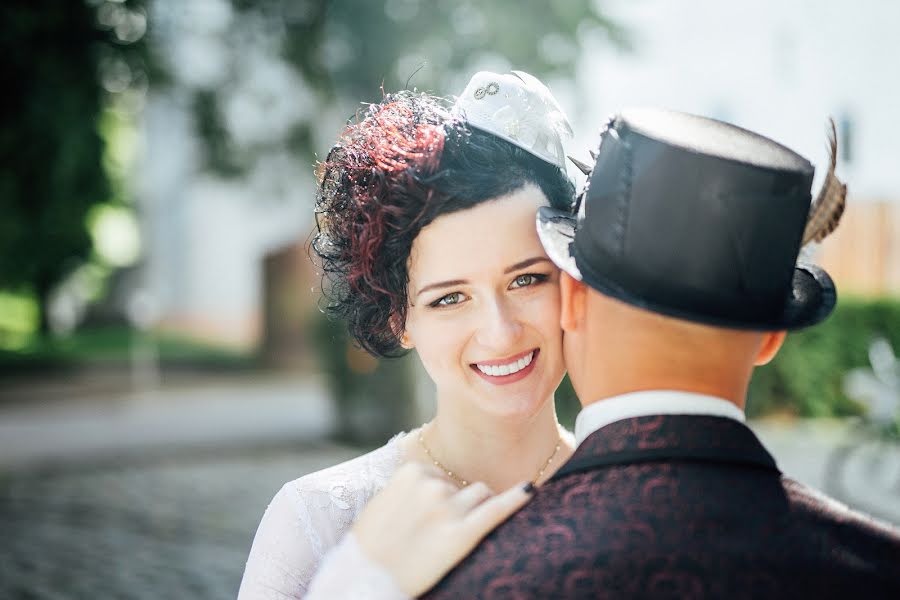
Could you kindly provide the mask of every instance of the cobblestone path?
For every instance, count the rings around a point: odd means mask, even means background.
[[[49,599],[235,599],[246,558],[258,521],[269,500],[284,482],[358,454],[359,450],[330,446],[314,446],[301,449],[162,460],[148,464],[71,469],[55,473],[0,473],[0,600]]]

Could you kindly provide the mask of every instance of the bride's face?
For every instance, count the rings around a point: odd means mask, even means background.
[[[536,186],[530,186],[463,211],[442,215],[422,230],[414,241],[409,261],[409,307],[405,331],[406,343],[416,349],[427,372],[436,383],[439,402],[464,402],[493,415],[526,418],[537,413],[559,384],[564,373],[559,320],[559,273],[544,252],[535,229],[536,208],[548,204],[545,196]]]

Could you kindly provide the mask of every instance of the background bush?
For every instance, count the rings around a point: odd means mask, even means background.
[[[896,352],[900,351],[900,299],[870,299],[842,298],[832,316],[820,325],[789,335],[783,347],[772,363],[757,370],[751,383],[747,408],[748,416],[762,416],[774,413],[788,413],[806,417],[850,416],[864,413],[864,407],[846,397],[842,389],[844,376],[850,369],[868,366],[868,347],[874,338],[880,336],[888,340]]]

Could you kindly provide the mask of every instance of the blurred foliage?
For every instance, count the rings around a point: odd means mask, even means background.
[[[216,93],[208,90],[199,90],[194,97],[193,110],[196,122],[197,132],[201,139],[205,141],[206,150],[205,155],[207,168],[225,177],[243,176],[246,172],[245,160],[241,160],[238,152],[230,142],[228,131],[218,107]]]
[[[403,357],[381,360],[369,355],[352,341],[343,323],[323,318],[317,321],[315,335],[318,358],[327,377],[339,416],[336,437],[342,441],[367,445],[383,443],[398,431],[407,430],[420,424],[414,422],[414,380],[413,373],[415,356],[411,354]]]
[[[38,325],[38,307],[33,298],[27,295],[0,292],[0,349],[21,347],[27,344]]]
[[[555,398],[557,415],[559,422],[570,431],[574,431],[575,421],[578,413],[582,407],[569,378],[567,373],[560,385],[557,389],[554,396]]]
[[[91,256],[92,244],[85,220],[92,206],[115,197],[104,163],[104,142],[99,132],[101,115],[111,96],[147,87],[148,53],[142,40],[147,24],[143,0],[112,2],[73,0],[13,0],[0,4],[0,52],[3,56],[5,88],[0,128],[0,290],[33,296],[37,301],[40,332],[48,331],[47,302],[54,287]]]
[[[601,29],[617,44],[626,45],[626,37],[618,26],[594,11],[594,3],[589,0],[508,0],[492,2],[478,2],[471,0],[388,0],[381,2],[358,0],[327,3],[325,14],[325,46],[320,58],[334,92],[365,100],[378,100],[381,83],[389,90],[411,85],[444,93],[459,92],[446,87],[459,72],[469,77],[473,60],[488,56],[499,57],[515,68],[521,68],[537,75],[561,74],[571,78],[571,71],[578,53],[578,35],[585,35],[589,29]],[[414,73],[420,65],[425,66],[420,73]]]
[[[759,416],[775,413],[788,413],[804,417],[848,416],[862,414],[865,408],[845,396],[842,389],[844,376],[850,369],[869,366],[868,351],[870,344],[875,337],[884,337],[896,350],[900,350],[900,299],[877,299],[841,298],[833,315],[822,324],[788,335],[786,342],[772,363],[757,369],[751,383],[747,407],[747,416]]]
[[[0,350],[0,374],[21,374],[28,371],[43,372],[49,367],[60,368],[90,364],[128,365],[131,360],[131,354],[138,336],[142,336],[142,342],[152,344],[164,366],[171,365],[230,369],[257,366],[256,355],[226,349],[198,341],[182,335],[159,332],[140,332],[124,327],[107,327],[82,330],[62,338],[33,338],[25,345],[13,351]]]
[[[280,40],[279,56],[299,74],[323,106],[340,99],[354,103],[378,101],[384,92],[413,87],[446,95],[460,90],[476,64],[497,64],[499,68],[520,68],[538,76],[557,74],[571,80],[581,38],[599,30],[617,47],[629,47],[624,30],[597,12],[592,0],[505,0],[494,2],[476,2],[472,0],[343,0],[335,3],[324,0],[230,0],[235,14],[226,36],[229,47],[239,48],[243,40],[264,37],[267,41]],[[223,119],[225,101],[232,92],[228,87],[215,86],[198,90],[194,97],[194,111],[199,133],[205,143],[207,167],[223,176],[243,175],[252,165],[254,154],[233,141]],[[282,142],[293,152],[312,159],[315,149],[311,129],[316,119],[315,110],[309,120],[301,120],[285,130]]]

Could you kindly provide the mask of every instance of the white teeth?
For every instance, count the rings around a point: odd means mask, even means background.
[[[532,361],[534,357],[534,350],[527,355],[517,360],[505,365],[486,365],[476,364],[477,368],[482,372],[491,376],[502,376],[512,374],[517,372],[529,365]]]

